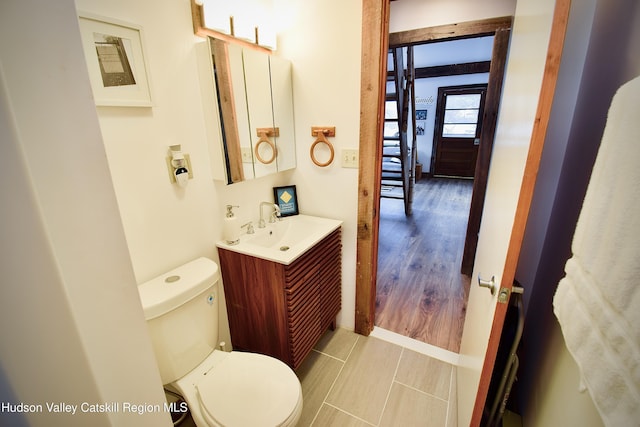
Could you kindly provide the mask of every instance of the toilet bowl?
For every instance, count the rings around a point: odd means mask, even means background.
[[[213,426],[266,427],[295,426],[301,415],[303,402],[300,382],[291,368],[279,360],[265,355],[235,351],[227,352],[217,350],[218,330],[218,310],[217,291],[219,275],[217,265],[209,259],[200,258],[141,285],[138,288],[162,382],[168,388],[182,395],[190,410],[194,421],[198,427]]]
[[[295,426],[302,412],[302,394],[299,380],[287,365],[274,358],[254,353],[232,352],[228,353],[216,350],[198,367],[171,385],[184,397],[191,411],[193,418],[197,425],[218,426],[264,426],[275,427]]]

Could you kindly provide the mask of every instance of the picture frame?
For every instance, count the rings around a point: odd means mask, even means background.
[[[151,91],[148,67],[143,44],[142,28],[136,25],[83,12],[79,12],[79,22],[83,47],[95,102],[98,106],[152,107]]]
[[[423,109],[419,109],[415,111],[416,123],[416,135],[421,136],[421,135],[425,135],[426,126],[426,122],[428,111],[429,110]]]
[[[274,198],[275,204],[279,206],[280,210],[281,217],[293,216],[299,214],[299,210],[297,198],[296,187],[295,185],[288,185],[290,186],[273,187],[274,194]]]

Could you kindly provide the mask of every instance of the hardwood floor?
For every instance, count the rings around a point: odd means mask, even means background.
[[[442,178],[424,178],[416,182],[413,204],[413,214],[409,217],[404,216],[403,201],[383,198],[381,202],[375,325],[382,328],[455,352],[459,350],[470,282],[470,278],[460,273],[460,269],[473,183],[469,180]]]

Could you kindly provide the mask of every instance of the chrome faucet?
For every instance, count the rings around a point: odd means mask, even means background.
[[[263,206],[268,206],[274,208],[274,210],[271,214],[269,220],[270,224],[276,222],[276,217],[280,217],[280,209],[278,205],[270,202],[261,202],[259,207],[260,213],[260,219],[258,225],[259,228],[265,228],[266,224],[263,215]]]

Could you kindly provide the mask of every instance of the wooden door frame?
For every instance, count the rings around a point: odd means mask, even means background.
[[[388,47],[407,45],[428,41],[441,41],[489,35],[495,36],[482,126],[484,130],[480,145],[472,198],[467,236],[473,236],[469,244],[465,243],[465,250],[473,245],[473,252],[469,251],[474,257],[487,183],[489,165],[498,113],[498,105],[501,92],[512,17],[503,17],[432,27],[388,34],[389,0],[363,1],[363,20],[361,73],[360,152],[359,169],[356,286],[355,331],[368,336],[374,327],[377,267],[377,257],[380,196],[380,173],[382,159],[381,142],[383,135],[387,55]],[[467,264],[473,265],[473,261],[466,263],[463,255],[462,271]]]
[[[389,0],[365,0],[363,4],[361,77],[360,150],[358,200],[355,331],[368,336],[374,327],[377,262],[380,163],[381,159],[381,142],[384,120],[384,84],[386,77],[386,60],[389,43],[388,31],[390,11]],[[521,248],[548,126],[558,76],[570,11],[571,0],[556,0],[541,90],[522,182],[503,273],[501,286],[511,290]],[[497,304],[470,425],[475,426],[480,424],[483,409],[486,399],[507,308],[507,304]],[[452,25],[449,30],[453,31],[457,25]]]
[[[356,251],[356,286],[355,331],[363,335],[369,335],[372,331],[375,312],[375,289],[377,269],[378,226],[378,214],[380,203],[380,188],[382,148],[384,121],[384,105],[386,89],[387,57],[389,37],[390,0],[364,0],[363,4],[361,68],[360,121],[357,236]]]

